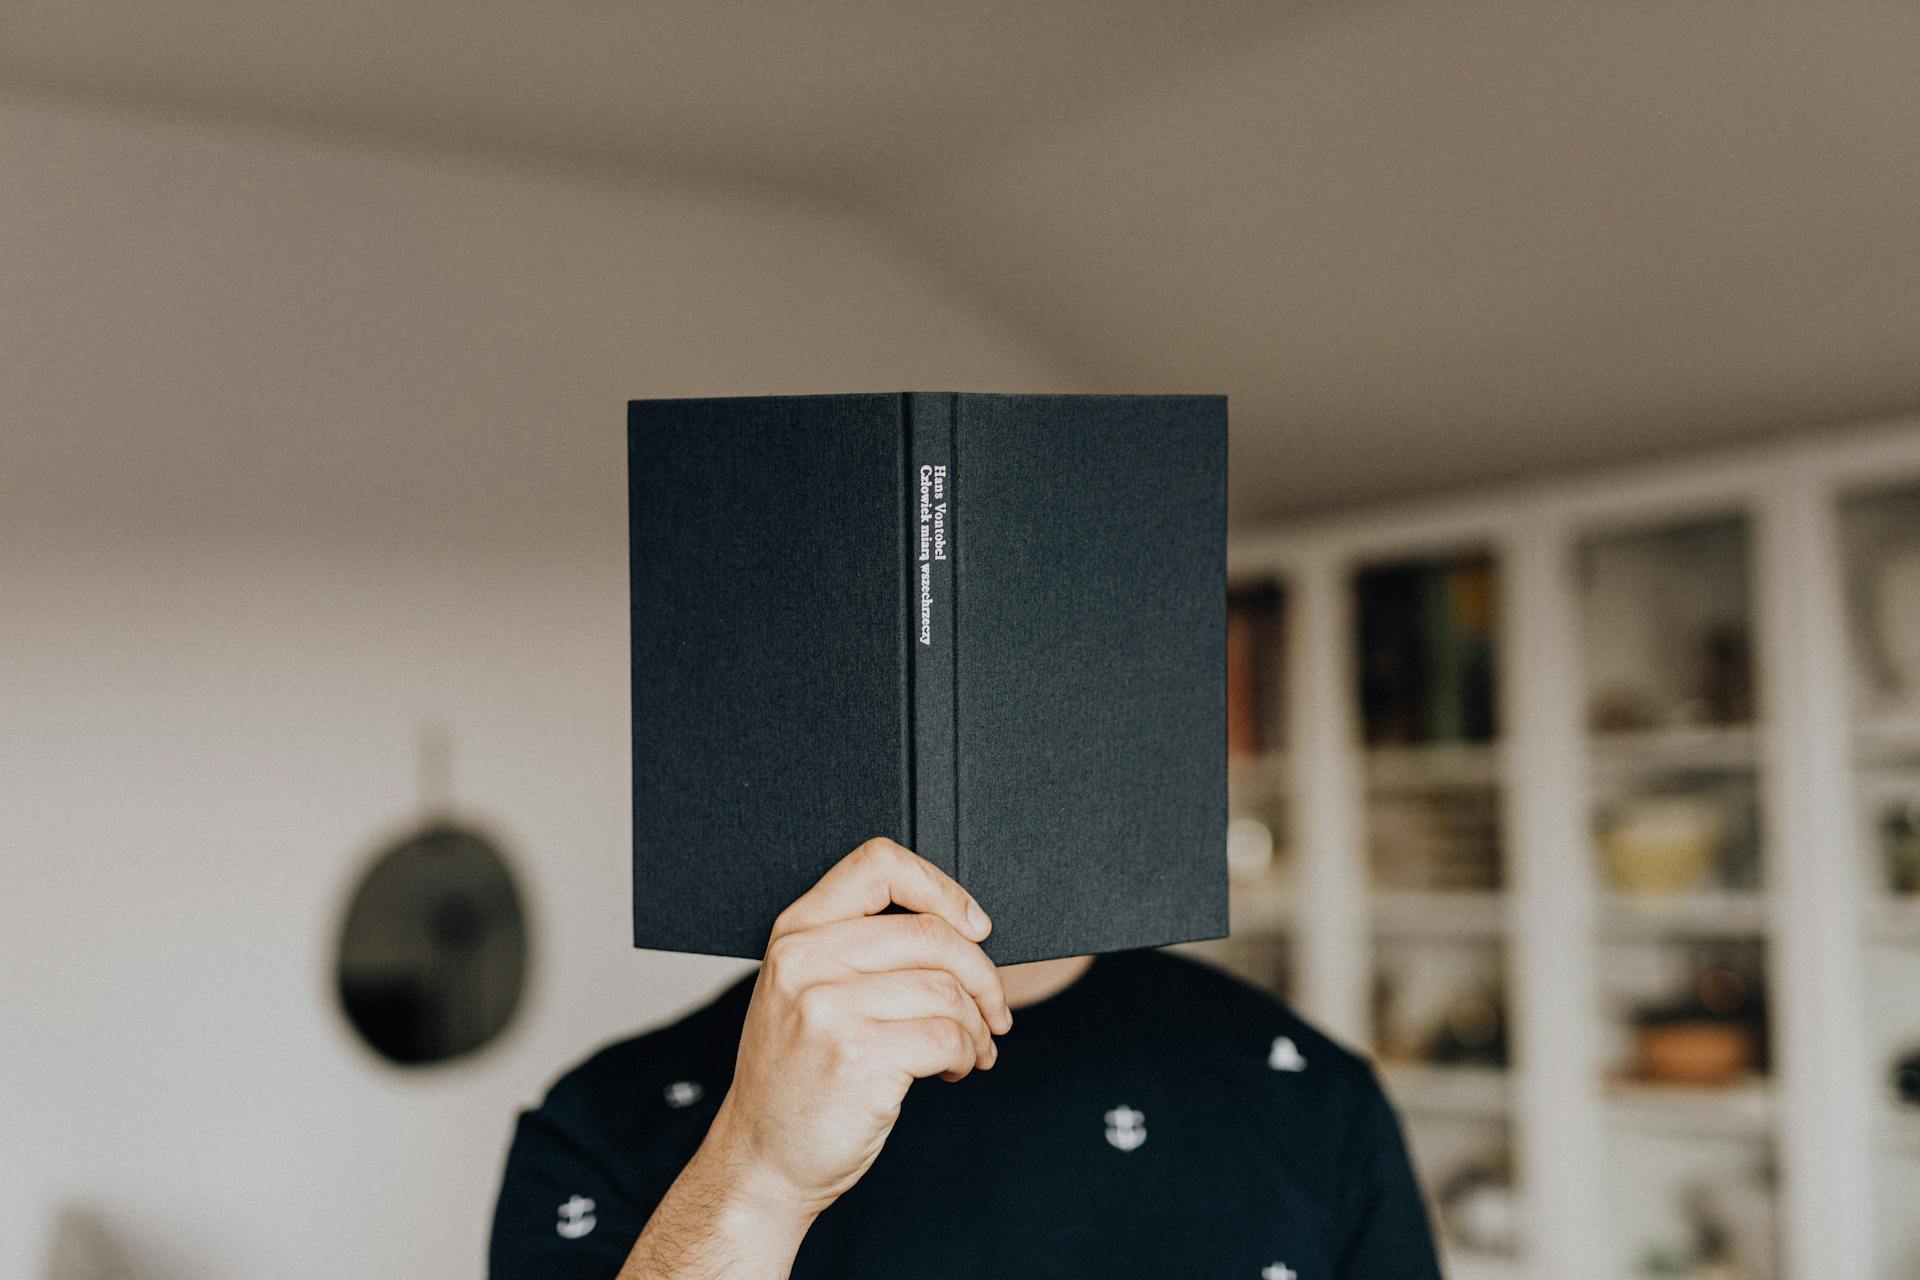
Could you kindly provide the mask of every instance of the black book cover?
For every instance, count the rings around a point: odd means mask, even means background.
[[[951,872],[995,920],[985,949],[999,964],[1163,944],[1226,934],[1225,547],[1226,405],[1224,397],[905,393],[638,400],[629,405],[635,946],[759,958],[775,915],[865,837],[889,835]]]

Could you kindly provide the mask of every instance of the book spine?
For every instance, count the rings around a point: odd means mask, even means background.
[[[914,850],[958,879],[955,785],[954,610],[954,395],[947,393],[909,393],[906,406],[909,551],[911,710]]]

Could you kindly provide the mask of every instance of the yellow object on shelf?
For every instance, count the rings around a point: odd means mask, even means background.
[[[1725,839],[1725,818],[1714,805],[1688,796],[1648,796],[1626,801],[1607,824],[1601,840],[1606,870],[1615,886],[1626,893],[1649,895],[1672,895],[1697,889],[1707,882]]]

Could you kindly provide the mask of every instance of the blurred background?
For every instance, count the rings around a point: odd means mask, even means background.
[[[623,403],[639,396],[913,389],[1226,392],[1232,399],[1232,940],[1195,948],[1284,996],[1382,1063],[1459,1277],[1913,1280],[1920,1275],[1920,415],[1920,48],[1920,11],[1901,3],[1639,5],[868,2],[581,5],[14,1],[0,26],[0,1273],[47,1280],[477,1274],[510,1121],[566,1063],[706,996],[740,966],[630,949]]]

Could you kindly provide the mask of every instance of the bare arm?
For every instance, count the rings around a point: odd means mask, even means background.
[[[652,1215],[619,1274],[621,1280],[784,1280],[815,1214],[787,1201],[771,1187],[756,1195],[756,1172],[729,1153],[739,1149],[736,1142],[712,1133],[678,1177]]]
[[[761,1280],[785,1278],[811,1222],[864,1174],[883,1147],[913,1079],[934,1076],[954,1081],[998,1058],[992,1035],[1007,1031],[1012,1020],[996,969],[978,945],[992,926],[962,887],[929,863],[889,839],[873,839],[855,849],[777,919],[744,1023],[733,1082],[704,1141],[658,1205],[621,1270],[619,1280]],[[880,914],[896,903],[908,914]]]

